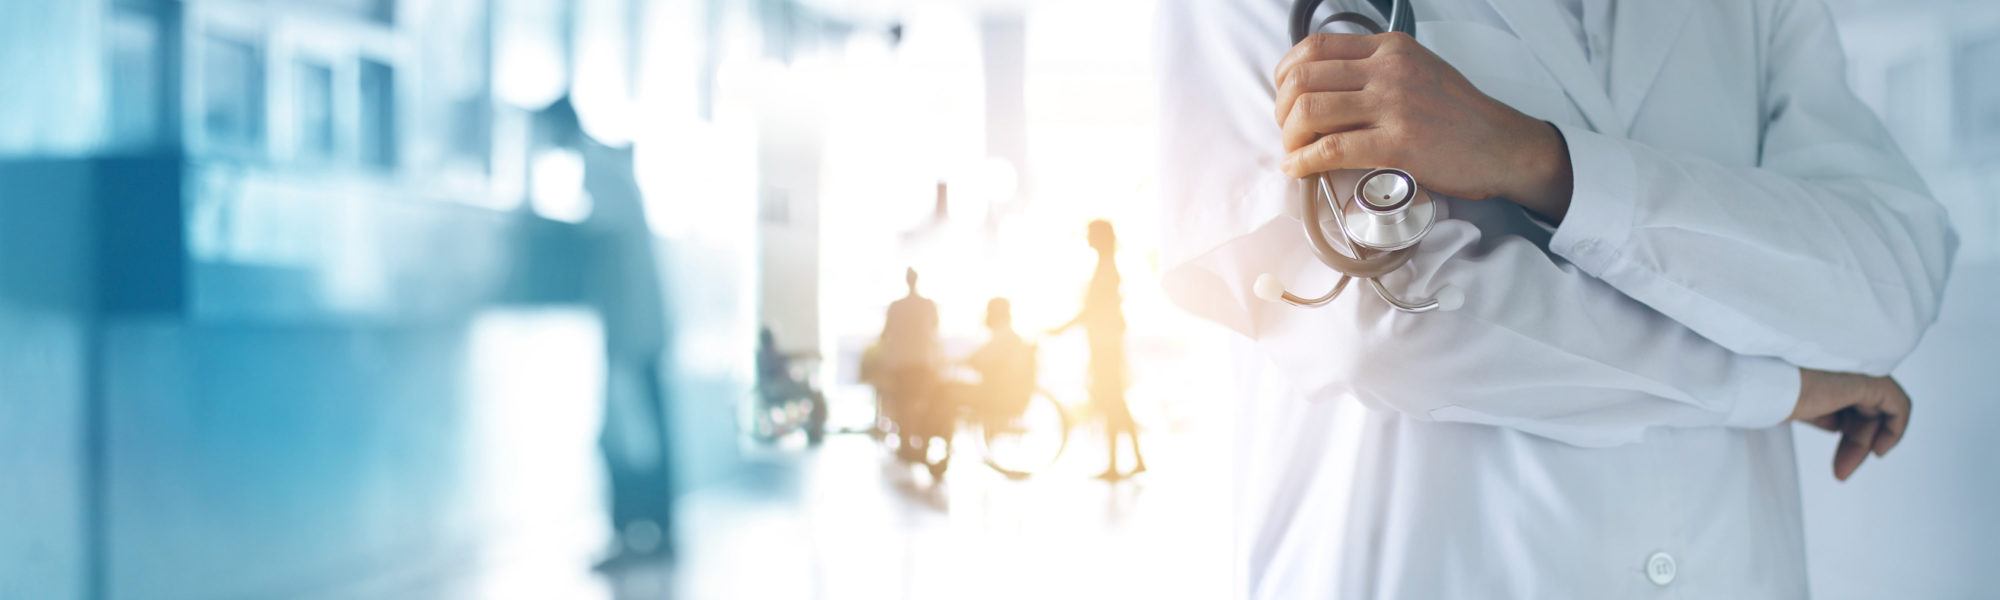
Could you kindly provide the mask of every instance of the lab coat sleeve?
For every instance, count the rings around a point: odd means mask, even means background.
[[[1262,302],[1249,291],[1259,272],[1272,271],[1310,295],[1326,289],[1334,277],[1306,251],[1298,220],[1283,213],[1294,182],[1277,171],[1278,133],[1269,116],[1272,94],[1268,71],[1284,48],[1283,2],[1243,3],[1184,0],[1163,3],[1156,56],[1161,61],[1162,189],[1166,213],[1164,288],[1178,305],[1250,337],[1302,395],[1316,402],[1351,395],[1371,406],[1419,419],[1495,425],[1584,446],[1628,444],[1658,427],[1768,427],[1786,419],[1798,392],[1798,371],[1781,360],[1733,353],[1551,255],[1519,234],[1489,235],[1465,220],[1439,222],[1408,265],[1384,280],[1392,288],[1420,297],[1449,282],[1466,292],[1463,309],[1422,315],[1396,312],[1360,285],[1321,309],[1304,309]]]
[[[1778,1],[1767,7],[1763,146],[1756,166],[1732,166],[1566,126],[1576,186],[1570,210],[1551,241],[1551,250],[1587,272],[1735,352],[1780,358],[1802,367],[1885,375],[1912,351],[1936,316],[1957,241],[1946,215],[1872,113],[1850,92],[1832,20],[1821,2]]]

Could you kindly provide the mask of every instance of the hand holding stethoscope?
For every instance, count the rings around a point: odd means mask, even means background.
[[[1439,289],[1435,298],[1404,299],[1377,280],[1411,260],[1417,246],[1445,211],[1413,174],[1429,174],[1436,189],[1451,196],[1476,200],[1501,197],[1557,221],[1570,196],[1566,146],[1555,128],[1483,94],[1450,64],[1413,41],[1414,19],[1409,0],[1369,0],[1373,6],[1316,17],[1322,0],[1297,0],[1291,13],[1290,30],[1294,45],[1277,72],[1278,117],[1287,151],[1283,169],[1302,180],[1298,203],[1309,246],[1319,261],[1343,275],[1330,292],[1310,298],[1287,293],[1274,276],[1260,276],[1253,290],[1262,298],[1303,306],[1320,306],[1333,300],[1354,278],[1369,279],[1369,286],[1396,309],[1412,312],[1454,309],[1463,303],[1463,293],[1449,285]],[[1315,31],[1336,23],[1373,33],[1396,32],[1404,36],[1330,35],[1302,44]],[[1336,183],[1338,177],[1361,172],[1350,188]],[[1346,241],[1346,252],[1331,241],[1330,229]],[[1387,29],[1370,14],[1386,15]],[[1331,216],[1332,226],[1321,224],[1321,215]]]
[[[1440,207],[1406,170],[1377,168],[1359,177],[1351,191],[1335,189],[1332,173],[1316,173],[1301,180],[1300,215],[1310,248],[1321,262],[1342,275],[1330,291],[1316,297],[1301,297],[1288,292],[1275,276],[1265,273],[1255,281],[1254,294],[1268,301],[1281,301],[1300,307],[1317,307],[1333,301],[1355,277],[1365,279],[1379,297],[1401,311],[1414,312],[1456,309],[1463,301],[1462,295],[1448,285],[1436,298],[1406,300],[1390,290],[1378,279],[1408,263],[1416,247],[1437,220]],[[1293,5],[1289,30],[1295,45],[1305,40],[1312,31],[1336,22],[1349,23],[1377,34],[1384,29],[1370,17],[1354,12],[1337,12],[1315,26],[1314,14],[1321,0],[1300,0]],[[1402,2],[1377,2],[1377,8],[1389,15],[1390,31],[1412,32],[1412,16]],[[1323,204],[1353,254],[1343,253],[1330,242],[1320,217]]]

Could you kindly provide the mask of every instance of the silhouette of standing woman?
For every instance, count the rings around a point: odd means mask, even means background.
[[[1120,277],[1115,262],[1116,238],[1111,223],[1097,219],[1088,225],[1088,242],[1098,256],[1097,266],[1087,289],[1081,312],[1071,321],[1051,331],[1052,336],[1079,325],[1084,327],[1089,346],[1090,396],[1104,415],[1108,454],[1107,468],[1098,478],[1115,480],[1146,471],[1134,423],[1125,399],[1127,372],[1124,339],[1126,325],[1121,306]],[[1122,432],[1130,441],[1136,464],[1130,473],[1122,474],[1117,469],[1117,441]]]

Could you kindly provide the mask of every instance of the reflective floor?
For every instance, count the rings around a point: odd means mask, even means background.
[[[496,555],[442,579],[386,583],[360,593],[400,597],[489,598],[1002,598],[1227,597],[1229,576],[1228,487],[1226,445],[1207,431],[1148,434],[1149,473],[1112,484],[1090,478],[1103,467],[1103,443],[1080,439],[1053,471],[1025,480],[1009,480],[974,462],[955,463],[943,482],[934,484],[927,473],[895,462],[866,435],[833,435],[821,449],[807,450],[797,441],[745,450],[751,455],[745,475],[687,496],[679,512],[683,528],[680,557],[675,563],[641,564],[597,573],[585,557],[542,554],[531,548]]]

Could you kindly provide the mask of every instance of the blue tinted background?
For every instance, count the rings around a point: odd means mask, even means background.
[[[0,0],[0,598],[368,596],[491,561],[552,567],[523,581],[560,581],[610,539],[601,437],[638,463],[669,460],[673,491],[695,490],[742,473],[735,413],[748,383],[762,260],[756,210],[787,202],[766,174],[816,157],[756,156],[759,141],[784,138],[783,123],[742,130],[716,98],[716,73],[726,46],[780,60],[799,46],[835,43],[855,30],[817,12],[834,2],[683,0]],[[1942,321],[1898,375],[1919,402],[1912,434],[1898,451],[1845,485],[1825,475],[1833,438],[1803,431],[1799,441],[1814,595],[1827,598],[1994,596],[1983,576],[2000,535],[2000,455],[1988,441],[2000,411],[1991,377],[2000,349],[2000,115],[2000,5],[1974,0],[1835,0],[1856,91],[1880,113],[1951,212],[1964,241]],[[573,165],[616,164],[631,152],[710,160],[679,171],[580,181]],[[601,432],[604,414],[651,396],[667,400],[667,428]],[[818,284],[791,279],[779,296],[810,303]],[[573,103],[578,124],[549,116],[557,103]]]

